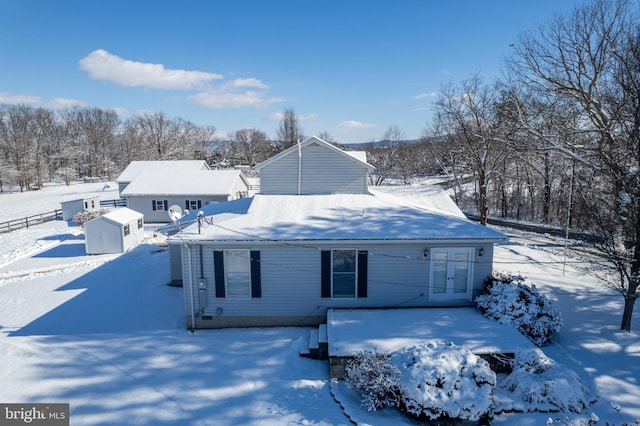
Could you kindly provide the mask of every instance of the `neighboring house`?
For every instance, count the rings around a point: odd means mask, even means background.
[[[95,218],[89,221],[84,224],[86,253],[91,254],[123,253],[140,244],[144,239],[144,220],[142,214],[133,210],[126,208],[117,208],[101,216]]]
[[[126,199],[127,207],[143,213],[147,223],[165,223],[170,221],[168,210],[170,206],[177,205],[182,209],[197,210],[209,204],[241,198],[247,196],[249,185],[243,174],[238,170],[209,170],[191,169],[177,172],[155,167],[139,172],[121,193],[121,197]]]
[[[473,298],[482,290],[485,279],[491,274],[494,243],[505,238],[502,234],[467,220],[449,197],[438,187],[431,187],[419,198],[391,196],[392,191],[370,190],[367,186],[368,173],[373,169],[366,161],[363,153],[345,152],[314,136],[254,167],[261,172],[261,193],[251,198],[205,207],[200,221],[192,214],[178,222],[181,231],[168,238],[169,246],[181,248],[182,274],[187,327],[204,328],[251,326],[291,326],[316,325],[325,321],[327,308],[347,308],[465,306],[473,304]]]
[[[62,212],[62,220],[72,220],[74,215],[81,212],[86,211],[94,211],[100,209],[100,195],[94,195],[92,196],[88,196],[84,198],[65,201],[61,202]]]
[[[211,170],[206,162],[202,160],[165,160],[161,161],[131,161],[122,173],[115,179],[120,193],[143,171],[155,170],[159,170],[170,175],[174,175],[195,170]]]

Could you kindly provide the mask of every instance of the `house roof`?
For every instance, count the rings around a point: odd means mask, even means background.
[[[91,220],[101,219],[102,220],[107,220],[111,222],[124,225],[136,220],[143,218],[143,214],[134,210],[124,207],[120,208],[117,208],[103,215]]]
[[[332,240],[400,240],[404,241],[461,240],[501,240],[506,237],[496,231],[467,220],[455,206],[444,201],[445,193],[433,187],[431,196],[424,196],[421,202],[405,199],[381,192],[373,192],[369,194],[293,195],[257,195],[244,201],[243,209],[237,204],[221,203],[215,212],[202,208],[206,220],[202,222],[199,233],[197,224],[187,224],[195,218],[184,217],[181,222],[183,231],[169,238],[173,242],[194,240],[237,241],[305,241]],[[229,211],[221,211],[228,204]]]
[[[116,178],[116,182],[132,182],[141,172],[151,170],[160,170],[166,173],[171,174],[183,173],[192,170],[209,170],[210,168],[206,162],[202,160],[163,160],[161,161],[131,161],[122,173]]]
[[[352,161],[356,164],[365,167],[370,170],[374,170],[374,167],[366,162],[366,153],[362,151],[345,151],[315,136],[307,139],[299,144],[301,146],[295,145],[285,150],[254,166],[253,170],[258,171],[267,166],[289,155],[298,155],[298,150],[299,148],[303,150],[307,146],[314,144],[322,146]]]
[[[122,192],[121,196],[146,195],[144,196],[155,195],[169,196],[173,195],[186,196],[206,196],[229,195],[233,190],[235,184],[239,178],[248,186],[247,182],[240,170],[185,170],[181,172],[170,172],[166,170],[153,168],[140,172],[135,178]]]

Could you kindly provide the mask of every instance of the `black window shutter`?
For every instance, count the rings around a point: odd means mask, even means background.
[[[189,200],[186,200],[185,205],[185,209],[189,209]]]
[[[164,200],[164,210],[167,211],[168,209],[168,201],[166,200]]]
[[[155,200],[152,200],[152,210],[155,211],[156,209],[156,204]]]
[[[368,268],[368,251],[358,251],[358,260],[357,283],[357,297],[367,297],[367,284],[368,276],[367,278]]]
[[[261,274],[260,255],[260,251],[250,251],[250,259],[251,281],[251,294],[252,298],[261,298]]]
[[[321,251],[321,297],[325,298],[331,297],[331,251]]]
[[[200,209],[202,205],[201,202],[201,200],[197,200],[197,208]]]
[[[214,251],[214,269],[215,289],[216,297],[223,298],[225,297],[225,285],[224,262],[224,255],[223,251]]]

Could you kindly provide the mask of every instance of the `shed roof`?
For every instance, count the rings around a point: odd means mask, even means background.
[[[385,193],[375,192],[367,194],[295,195],[256,195],[246,201],[246,209],[238,209],[238,204],[228,205],[234,212],[230,214],[220,210],[226,203],[215,207],[216,211],[209,213],[206,205],[202,210],[206,217],[199,232],[197,224],[187,225],[196,218],[187,216],[181,220],[183,231],[170,238],[169,241],[199,240],[232,241],[296,241],[339,240],[396,240],[400,241],[501,240],[505,238],[501,233],[467,220],[454,204],[446,202],[444,192],[434,187],[430,196],[425,196],[421,202],[411,201]]]
[[[120,208],[117,208],[103,215],[92,220],[100,219],[109,221],[115,223],[124,225],[130,223],[139,219],[143,218],[143,214],[134,210],[124,207]]]
[[[100,194],[94,194],[92,195],[87,195],[82,198],[76,198],[63,201],[61,201],[61,205],[64,205],[68,203],[72,203],[83,202],[86,200],[88,200],[100,198]]]
[[[136,177],[122,192],[122,196],[143,195],[159,195],[166,196],[171,195],[188,196],[192,195],[205,196],[230,195],[237,180],[241,179],[248,185],[240,170],[187,170],[180,172],[175,172],[159,169],[151,169],[140,172]]]
[[[116,178],[116,182],[132,182],[141,172],[149,170],[161,170],[169,174],[183,173],[192,170],[209,170],[210,168],[206,162],[202,160],[163,160],[159,161],[131,161],[122,173]]]

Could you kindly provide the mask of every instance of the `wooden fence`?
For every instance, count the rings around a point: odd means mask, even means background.
[[[103,207],[126,207],[126,199],[122,198],[118,199],[108,200],[101,200],[100,202],[100,206]]]
[[[0,222],[0,233],[4,233],[13,231],[24,228],[28,228],[31,226],[36,225],[55,220],[62,220],[62,209],[55,209],[57,210],[25,217],[4,222]]]

